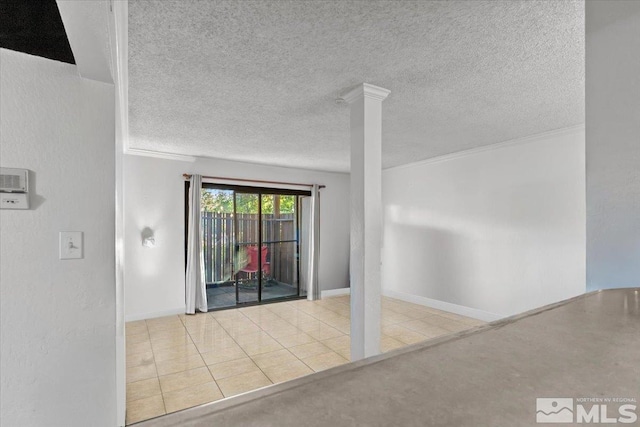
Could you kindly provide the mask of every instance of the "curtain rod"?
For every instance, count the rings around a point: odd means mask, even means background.
[[[255,183],[268,184],[287,185],[304,186],[313,187],[313,184],[309,184],[295,183],[274,181],[262,180],[255,180],[236,178],[231,178],[208,176],[202,176],[203,179],[223,180],[230,181],[235,181]],[[190,179],[192,174],[186,174],[187,173],[183,174],[183,178]],[[326,185],[319,185],[318,187],[319,189],[326,188]]]

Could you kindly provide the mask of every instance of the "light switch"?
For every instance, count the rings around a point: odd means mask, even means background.
[[[59,251],[59,256],[61,260],[66,259],[79,259],[83,258],[83,232],[70,232],[60,232],[59,242],[60,246]]]

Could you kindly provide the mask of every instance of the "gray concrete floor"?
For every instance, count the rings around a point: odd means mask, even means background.
[[[463,333],[361,361],[229,399],[144,422],[139,426],[292,426],[536,426],[536,420],[536,398],[632,398],[640,401],[640,289],[625,289],[596,292]]]

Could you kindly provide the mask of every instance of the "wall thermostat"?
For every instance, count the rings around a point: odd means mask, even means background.
[[[28,179],[29,171],[26,169],[0,168],[0,209],[29,209],[29,188]]]

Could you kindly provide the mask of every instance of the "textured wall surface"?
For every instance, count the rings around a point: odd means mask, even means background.
[[[640,2],[628,1],[588,1],[586,8],[586,125],[587,199],[587,290],[610,288],[640,286]]]
[[[125,301],[127,318],[145,318],[183,310],[185,297],[184,278],[184,184],[183,173],[196,173],[215,176],[292,182],[325,184],[327,188],[321,190],[321,226],[319,268],[320,290],[348,287],[349,245],[349,176],[345,174],[317,172],[288,168],[270,167],[252,164],[218,160],[200,159],[194,163],[137,156],[125,155]],[[149,226],[155,233],[156,244],[153,249],[141,246],[141,230]]]
[[[75,66],[0,49],[1,76],[0,93],[0,160],[3,167],[29,168],[32,172],[32,209],[27,211],[0,210],[1,366],[1,426],[55,427],[115,426],[115,339],[114,238],[114,99],[113,86],[78,78]],[[58,260],[58,231],[84,231],[84,260]]]
[[[392,90],[383,107],[383,165],[387,167],[584,123],[584,1],[340,1],[210,1],[161,0],[129,2],[130,147],[259,163],[339,171],[349,171],[349,109],[333,102],[340,92],[364,81]]]
[[[442,161],[392,169],[383,172],[383,193],[385,212],[385,226],[383,256],[383,289],[455,304],[498,315],[510,315],[583,293],[585,289],[585,218],[584,129],[573,129],[530,139],[525,142],[461,156]]]

